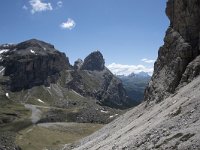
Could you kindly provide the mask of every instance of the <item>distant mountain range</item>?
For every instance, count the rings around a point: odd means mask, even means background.
[[[146,87],[147,86],[149,81],[150,81],[151,77],[148,73],[144,72],[139,72],[141,73],[131,73],[131,74],[127,76],[123,75],[117,75],[118,78],[120,78],[123,84],[125,89],[126,89],[127,94],[131,99],[134,105],[135,104],[139,104],[143,99],[144,91]]]

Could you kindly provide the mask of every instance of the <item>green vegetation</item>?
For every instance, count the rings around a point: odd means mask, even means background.
[[[23,149],[27,150],[44,149],[52,149],[57,148],[63,144],[72,143],[84,137],[89,135],[103,126],[103,123],[107,123],[122,113],[120,110],[111,109],[96,104],[95,100],[91,98],[84,97],[75,91],[62,87],[66,86],[65,83],[69,81],[71,76],[70,72],[62,72],[60,80],[55,84],[51,84],[50,87],[40,86],[36,86],[30,89],[22,90],[18,92],[10,92],[7,94],[5,89],[0,89],[0,134],[3,136],[0,136],[0,140],[8,137],[8,133],[10,134],[9,139],[5,141],[7,146],[11,144],[19,145]],[[80,73],[81,78],[85,78],[83,85],[89,92],[92,92],[100,87],[100,82],[101,78],[94,73],[83,72]],[[34,125],[31,121],[35,116],[38,117],[38,125]],[[31,107],[26,107],[30,109],[24,108],[24,104],[30,104]],[[43,126],[40,124],[55,124],[52,126]],[[88,123],[78,123],[80,122],[90,122]],[[92,80],[94,75],[96,79]],[[68,123],[70,122],[78,122],[76,123]],[[110,116],[115,116],[111,119]],[[101,122],[102,124],[96,124]],[[61,123],[54,123],[59,122]]]
[[[32,124],[29,118],[30,118],[31,113],[30,110],[28,110],[22,105],[18,103],[17,103],[7,100],[7,103],[1,105],[0,114],[0,132],[7,131],[11,131],[16,132]]]
[[[65,144],[72,143],[84,137],[89,135],[103,126],[99,124],[93,124],[85,123],[87,124],[79,123],[67,123],[65,124],[55,124],[49,125],[49,124],[42,126],[44,125],[39,125],[30,127],[19,132],[16,138],[16,142],[22,149],[23,150],[34,150],[39,149],[37,150],[48,148],[54,149]]]
[[[52,97],[47,89],[43,86],[38,86],[34,87],[32,89],[24,90],[17,92],[11,92],[9,93],[10,97],[13,101],[27,103],[35,105],[41,105],[48,106],[53,103],[53,101]],[[45,102],[45,104],[42,103],[37,100],[39,99],[44,100]]]

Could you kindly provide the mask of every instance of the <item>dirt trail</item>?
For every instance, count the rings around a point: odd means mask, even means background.
[[[39,108],[35,105],[27,104],[23,105],[26,107],[24,108],[30,109],[32,112],[31,116],[31,120],[33,124],[37,123],[40,119],[42,115],[42,111],[41,113],[40,109],[37,109]]]
[[[28,104],[24,104],[25,108],[26,108],[32,111],[31,117],[30,117],[33,124],[35,124],[41,119],[42,115],[42,111],[39,109],[52,109],[63,110],[65,109],[55,107],[43,106]]]

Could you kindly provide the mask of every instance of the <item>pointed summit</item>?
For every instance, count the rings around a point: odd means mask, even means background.
[[[81,68],[83,70],[88,70],[93,71],[95,70],[100,71],[104,69],[105,67],[105,62],[103,56],[100,51],[97,51],[93,52],[87,56],[84,60],[84,62]]]

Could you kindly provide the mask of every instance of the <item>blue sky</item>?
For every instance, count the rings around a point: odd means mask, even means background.
[[[29,39],[35,38],[54,44],[57,49],[66,53],[72,63],[79,58],[84,59],[91,51],[99,50],[103,53],[106,63],[114,73],[120,74],[119,72],[126,74],[136,70],[136,72],[140,70],[146,71],[148,72],[153,66],[153,62],[157,57],[157,52],[159,48],[163,43],[163,38],[169,22],[165,14],[166,0],[83,0],[2,0],[0,7],[0,16],[1,20],[0,27],[0,44],[7,43],[17,43]]]

